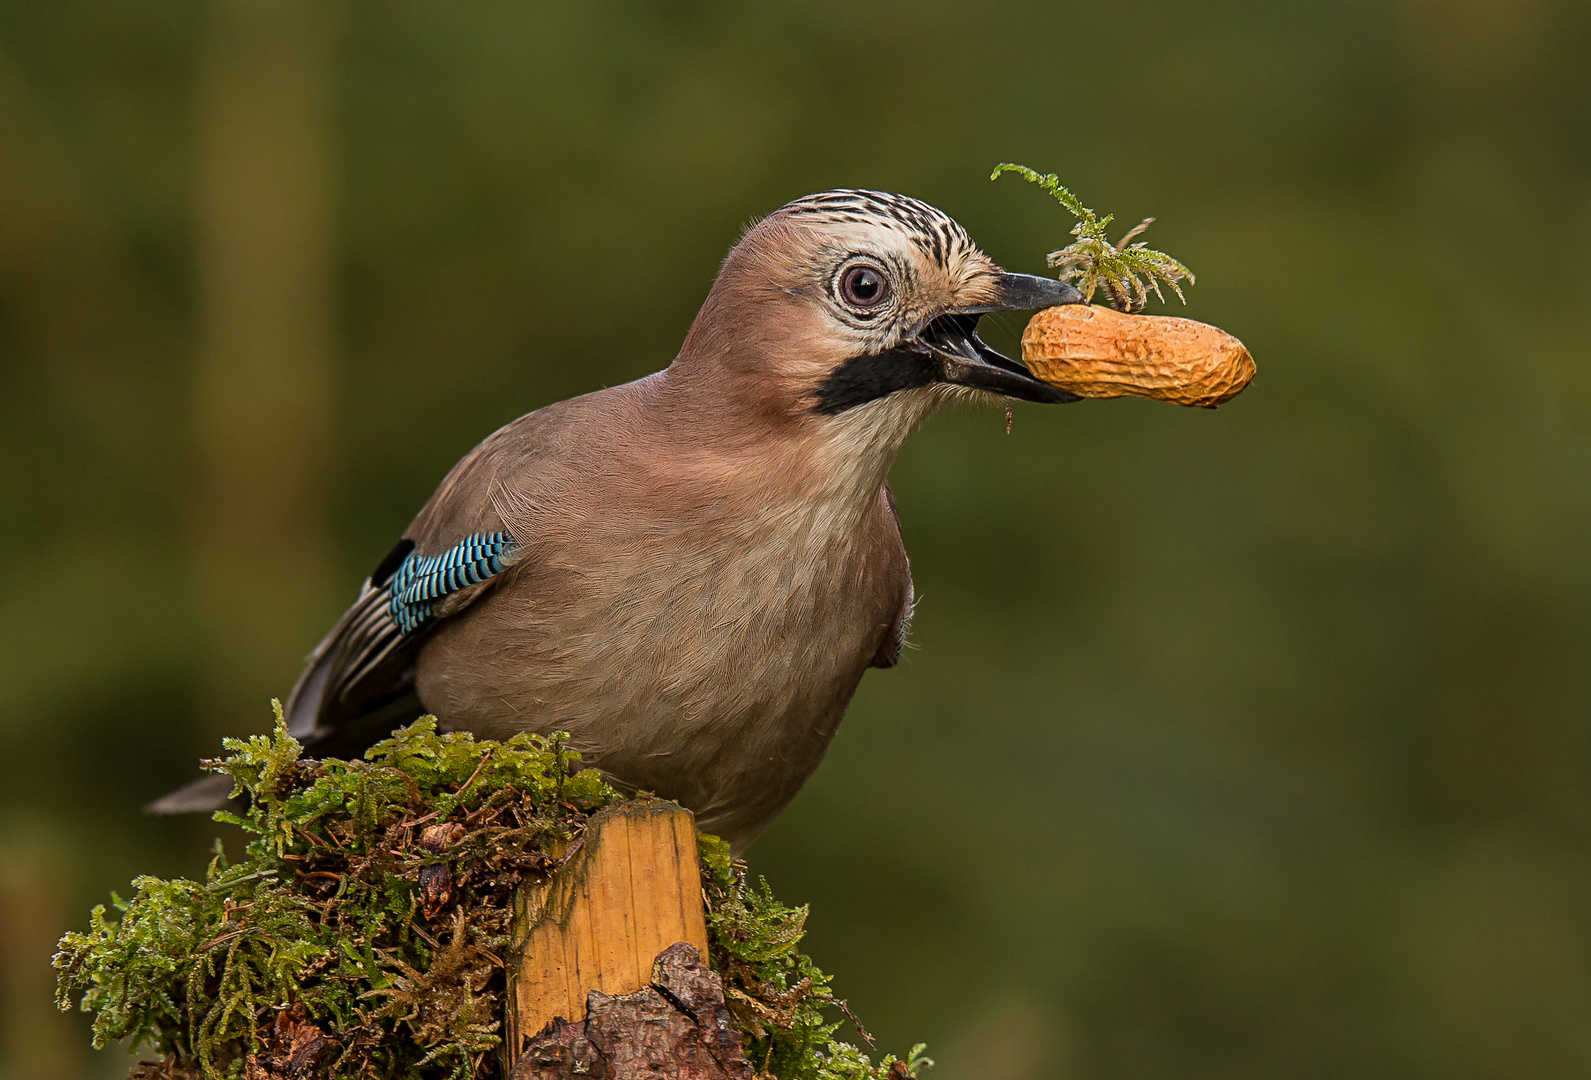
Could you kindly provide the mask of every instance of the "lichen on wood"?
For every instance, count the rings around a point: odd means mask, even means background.
[[[622,797],[593,770],[583,770],[561,736],[518,735],[502,743],[438,731],[435,718],[425,717],[372,748],[363,761],[303,760],[278,711],[275,734],[225,742],[229,756],[207,765],[233,778],[249,809],[216,815],[252,834],[242,859],[230,863],[218,845],[203,882],[139,877],[128,900],[112,897],[118,916],[96,907],[87,930],[64,935],[56,959],[59,1004],[93,1013],[95,1045],[121,1040],[160,1057],[133,1067],[136,1080],[268,1080],[333,1076],[371,1080],[498,1078],[514,896],[523,884],[544,879],[577,844],[589,816]],[[708,902],[709,961],[722,980],[736,1034],[757,1072],[782,1080],[901,1080],[928,1064],[918,1047],[905,1062],[887,1056],[878,1063],[839,1039],[823,1008],[840,1008],[823,973],[797,950],[807,912],[775,901],[765,882],[753,887],[722,841],[701,835],[704,894]]]

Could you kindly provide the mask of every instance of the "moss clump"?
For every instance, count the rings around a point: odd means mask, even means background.
[[[203,882],[139,877],[130,900],[112,896],[119,918],[95,908],[87,931],[65,934],[56,957],[59,1005],[93,1012],[95,1046],[119,1040],[160,1053],[160,1065],[135,1067],[133,1077],[329,1076],[391,1080],[497,1077],[513,895],[520,884],[557,868],[551,852],[575,836],[594,812],[621,797],[557,737],[521,735],[500,743],[440,732],[427,716],[369,750],[364,761],[303,761],[278,712],[275,734],[225,742],[229,756],[208,766],[230,775],[251,804],[245,814],[216,814],[253,835],[242,860],[232,865],[218,847]],[[877,1067],[852,1046],[837,1042],[820,1009],[835,1004],[828,978],[797,950],[807,909],[781,906],[763,883],[752,889],[720,840],[703,835],[704,886],[710,899],[710,959],[723,978],[751,1059],[779,1080],[900,1080],[926,1063],[917,1048],[906,1063],[887,1057]]]
[[[1040,174],[1029,167],[1001,162],[990,175],[991,181],[1011,171],[1044,189],[1078,220],[1071,231],[1077,238],[1071,245],[1047,255],[1048,266],[1061,269],[1060,280],[1074,284],[1089,302],[1098,288],[1103,287],[1114,309],[1135,313],[1143,310],[1150,290],[1163,302],[1162,281],[1186,304],[1179,282],[1185,278],[1191,285],[1196,280],[1192,271],[1168,254],[1147,248],[1144,242],[1133,242],[1155,219],[1148,217],[1112,244],[1105,233],[1114,216],[1108,214],[1101,218],[1060,182],[1056,174]]]
[[[789,907],[777,901],[764,878],[750,886],[745,863],[732,860],[726,843],[705,833],[699,839],[712,967],[723,979],[728,1006],[743,1034],[747,1056],[761,1074],[771,1074],[782,1080],[901,1080],[915,1076],[933,1065],[918,1043],[903,1060],[887,1054],[876,1066],[857,1047],[834,1038],[840,1024],[827,1020],[822,1009],[831,1005],[843,1013],[871,1048],[874,1042],[843,1000],[833,995],[830,978],[796,947],[804,933],[809,907]]]

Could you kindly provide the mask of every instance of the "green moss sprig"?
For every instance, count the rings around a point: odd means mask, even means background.
[[[1012,163],[1001,163],[991,173],[990,180],[998,179],[1003,173],[1013,172],[1038,185],[1078,219],[1071,231],[1077,239],[1071,244],[1046,256],[1049,267],[1062,269],[1059,279],[1075,285],[1089,302],[1098,288],[1103,287],[1114,309],[1135,313],[1143,310],[1150,290],[1163,302],[1162,281],[1185,304],[1186,300],[1179,283],[1185,278],[1191,285],[1197,280],[1189,268],[1166,253],[1147,248],[1138,238],[1155,219],[1150,216],[1113,243],[1107,239],[1106,228],[1114,219],[1113,214],[1100,217],[1060,182],[1056,174],[1041,174],[1028,167]]]

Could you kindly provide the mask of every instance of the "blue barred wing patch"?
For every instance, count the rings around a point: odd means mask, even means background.
[[[393,575],[389,585],[389,612],[393,621],[404,634],[411,633],[431,621],[435,601],[449,594],[487,580],[513,564],[518,547],[511,535],[505,532],[473,534],[451,548],[432,556],[421,556],[411,551]]]

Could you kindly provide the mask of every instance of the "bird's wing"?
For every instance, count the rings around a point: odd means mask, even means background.
[[[414,689],[414,659],[434,623],[464,609],[516,560],[520,546],[506,530],[473,533],[432,554],[424,554],[413,536],[400,540],[362,585],[357,599],[313,651],[284,708],[290,732],[315,756],[354,757],[403,723],[421,715],[424,710]],[[211,775],[195,781],[147,805],[146,813],[169,814],[215,810],[226,804],[234,783],[229,776]]]
[[[590,409],[589,401],[574,399],[520,417],[486,439],[456,465],[392,549],[361,586],[357,598],[309,656],[304,671],[290,693],[285,711],[290,732],[315,756],[356,757],[395,728],[425,712],[413,684],[415,659],[437,623],[455,616],[502,581],[510,567],[524,557],[528,525],[517,517],[516,509],[536,501],[546,477],[556,472],[572,441],[565,432],[577,409]],[[210,775],[146,806],[150,813],[174,813],[214,809],[224,804],[231,786],[226,777]]]
[[[440,548],[423,545],[411,535],[399,541],[362,585],[358,598],[311,654],[304,672],[293,689],[285,709],[291,733],[319,755],[358,750],[422,710],[413,690],[413,662],[419,647],[438,620],[457,614],[484,592],[520,555],[520,545],[506,529],[472,532]]]
[[[564,431],[581,398],[540,409],[510,423],[479,444],[452,469],[394,547],[365,581],[354,603],[311,654],[286,709],[290,732],[316,754],[342,756],[359,753],[398,724],[424,713],[414,688],[414,659],[438,622],[455,616],[502,580],[503,574],[525,556],[526,524],[504,520],[558,465],[570,445]]]

